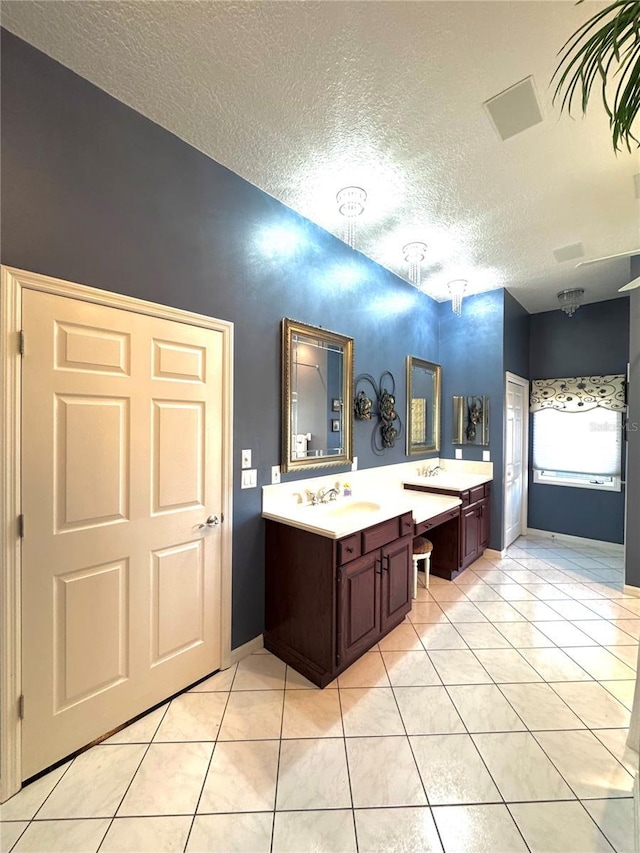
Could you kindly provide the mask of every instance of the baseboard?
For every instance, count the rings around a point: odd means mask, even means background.
[[[625,584],[623,590],[624,593],[631,596],[640,597],[640,587],[632,586],[634,585]]]
[[[231,666],[246,657],[258,651],[264,647],[263,635],[261,634],[242,645],[231,650],[229,658],[229,665]]]
[[[489,548],[484,550],[483,556],[493,557],[500,559],[504,558],[507,554],[506,548],[501,551]]]
[[[527,533],[540,537],[554,540],[570,542],[576,544],[580,544],[601,547],[605,547],[615,553],[624,553],[624,545],[601,540],[592,539],[533,528],[528,528]]]

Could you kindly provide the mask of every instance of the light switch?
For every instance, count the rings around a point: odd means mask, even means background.
[[[352,471],[356,471],[358,467],[358,457],[354,455],[352,463],[351,468]]]
[[[249,471],[250,479],[250,486],[253,488],[257,487],[257,469],[252,469]]]
[[[257,469],[252,469],[250,470],[243,470],[241,476],[241,489],[253,488],[257,486]]]
[[[271,466],[271,483],[276,484],[280,483],[281,479],[281,470],[279,465]]]
[[[242,456],[241,457],[242,460],[241,465],[242,469],[246,469],[251,468],[251,461],[252,453],[251,449],[245,449],[241,451]]]
[[[488,462],[490,461],[490,451],[488,450],[483,450],[482,457],[483,457],[483,461]]]
[[[455,449],[455,459],[462,459],[462,449]]]

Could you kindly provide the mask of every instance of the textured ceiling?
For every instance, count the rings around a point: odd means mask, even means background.
[[[337,190],[357,183],[369,193],[367,207],[357,224],[357,249],[405,278],[409,275],[401,247],[416,239],[428,244],[421,288],[437,299],[447,299],[447,281],[466,277],[471,292],[506,286],[530,312],[557,308],[556,292],[567,287],[584,287],[586,302],[611,298],[630,277],[628,258],[575,269],[575,260],[556,263],[552,250],[581,240],[587,259],[640,247],[639,208],[632,176],[640,171],[638,152],[613,154],[606,115],[599,105],[584,119],[561,116],[551,103],[550,80],[561,45],[603,3],[537,2],[404,2],[400,0],[364,2],[157,2],[74,2],[2,2],[2,25],[329,231],[341,235],[342,223],[334,202]],[[544,120],[503,143],[489,119],[483,102],[532,74]]]

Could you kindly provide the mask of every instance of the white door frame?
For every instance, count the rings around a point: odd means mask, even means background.
[[[20,344],[22,289],[29,289],[196,326],[222,333],[223,411],[220,424],[222,432],[222,511],[225,519],[221,529],[221,614],[220,634],[221,668],[230,666],[231,641],[233,446],[233,323],[194,313],[9,267],[3,266],[0,295],[0,358],[2,362],[2,386],[0,398],[0,551],[3,571],[0,580],[1,607],[0,650],[0,802],[4,802],[21,788],[21,740],[22,734],[19,702],[22,691],[21,654],[21,542],[17,520],[21,510],[21,367]]]
[[[503,445],[504,449],[503,462],[503,469],[504,473],[502,486],[503,514],[503,542],[506,543],[507,521],[506,476],[507,454],[506,429],[507,416],[506,415],[508,383],[513,383],[525,389],[525,408],[523,420],[522,442],[523,440],[522,455],[523,462],[522,469],[522,493],[521,516],[521,529],[523,533],[527,533],[528,503],[528,485],[529,425],[529,414],[528,410],[529,390],[529,380],[510,372],[506,370],[504,390],[505,411],[503,429]]]

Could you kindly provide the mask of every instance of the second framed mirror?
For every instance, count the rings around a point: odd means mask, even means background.
[[[441,366],[414,356],[407,356],[406,372],[407,394],[407,440],[406,453],[411,456],[440,450],[441,386]]]

